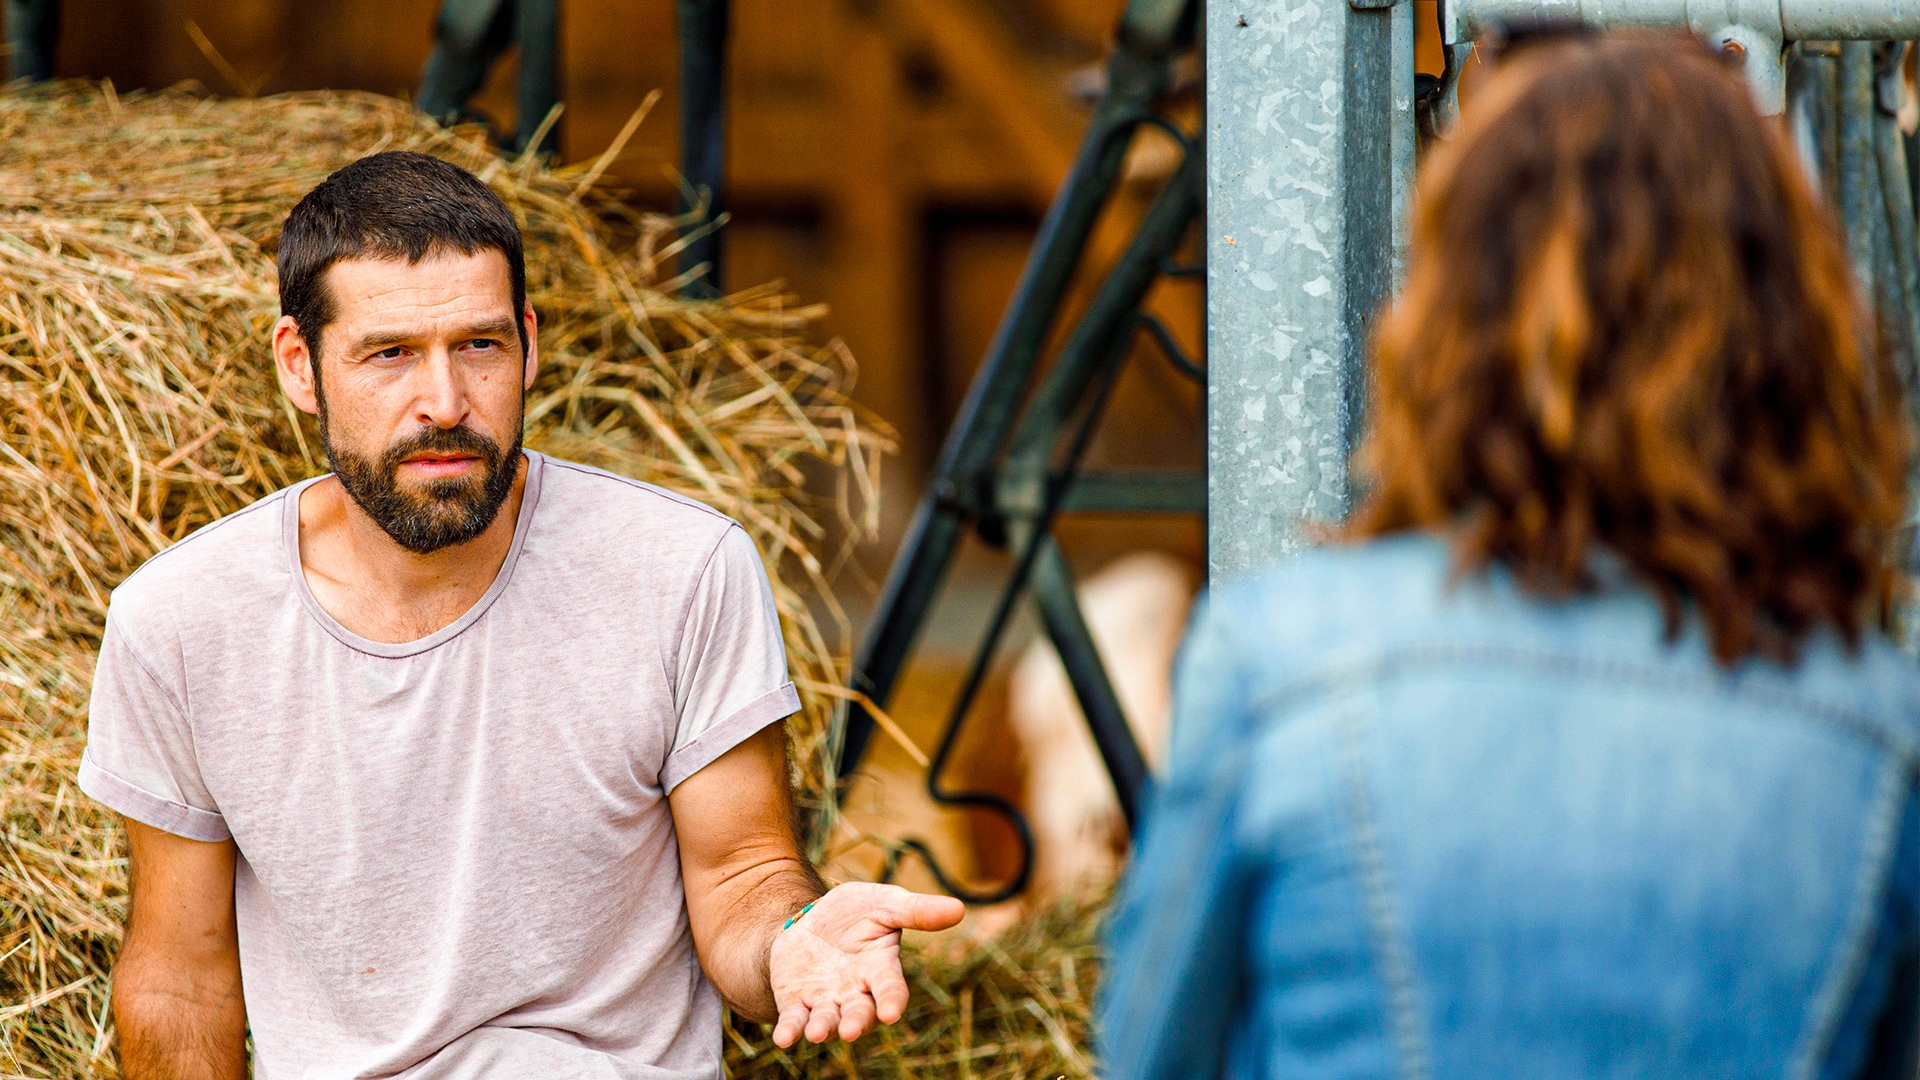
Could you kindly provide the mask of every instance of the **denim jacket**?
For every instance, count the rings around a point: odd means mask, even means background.
[[[1695,621],[1669,640],[1655,599],[1616,571],[1600,593],[1558,603],[1522,594],[1501,570],[1450,583],[1451,555],[1436,539],[1412,536],[1311,552],[1262,576],[1216,590],[1194,624],[1178,667],[1171,771],[1150,799],[1134,864],[1115,904],[1098,1022],[1107,1078],[1796,1077],[1913,1076],[1920,981],[1920,805],[1914,781],[1920,730],[1920,679],[1909,660],[1878,636],[1851,653],[1829,634],[1811,637],[1794,667],[1754,661],[1718,668]]]

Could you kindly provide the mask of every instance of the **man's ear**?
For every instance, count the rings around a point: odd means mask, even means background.
[[[282,391],[295,407],[308,414],[318,414],[318,397],[314,383],[313,362],[306,341],[292,317],[283,315],[276,322],[273,329],[272,344],[276,375]]]
[[[537,317],[530,301],[524,301],[522,318],[525,329],[525,358],[523,380],[523,391],[530,391],[535,383],[538,365]]]

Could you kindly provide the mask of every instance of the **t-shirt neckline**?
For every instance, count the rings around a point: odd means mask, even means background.
[[[288,489],[282,512],[283,545],[295,591],[311,617],[328,633],[351,649],[382,658],[402,658],[426,652],[458,636],[482,617],[507,586],[524,545],[538,498],[546,456],[531,450],[523,450],[528,472],[510,549],[488,590],[460,617],[434,633],[405,643],[378,643],[350,631],[323,608],[312,593],[301,565],[299,547],[299,503],[305,489],[332,474],[309,478]]]

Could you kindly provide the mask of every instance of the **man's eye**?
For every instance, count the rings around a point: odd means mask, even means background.
[[[477,349],[496,349],[500,347],[500,343],[494,339],[488,339],[482,338],[473,340],[468,343],[470,348]]]
[[[406,352],[405,346],[392,346],[379,351],[374,354],[376,358],[385,359],[398,359],[404,356]]]

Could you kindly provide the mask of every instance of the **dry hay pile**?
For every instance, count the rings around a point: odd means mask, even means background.
[[[0,1076],[112,1076],[106,979],[125,906],[122,842],[115,822],[74,788],[92,662],[110,588],[155,552],[203,524],[324,467],[314,428],[277,393],[265,341],[278,307],[271,258],[280,222],[297,198],[339,165],[381,148],[410,148],[442,156],[480,173],[517,213],[527,240],[529,295],[542,319],[542,375],[528,402],[528,444],[687,492],[743,522],[766,557],[805,709],[792,725],[803,796],[816,800],[826,781],[822,744],[841,647],[810,613],[808,597],[830,604],[831,541],[871,529],[887,432],[845,399],[854,366],[843,349],[809,343],[809,325],[819,314],[766,287],[710,303],[681,302],[656,271],[673,254],[677,222],[633,211],[593,187],[606,161],[556,170],[496,156],[476,131],[437,129],[398,101],[366,95],[293,95],[259,101],[217,101],[182,93],[117,97],[109,87],[69,85],[0,94]],[[1084,1035],[1085,933],[1073,945],[1016,963],[999,947],[958,959],[916,959],[917,1010],[901,1030],[841,1061],[830,1051],[775,1052],[754,1025],[736,1025],[728,1058],[745,1075],[817,1074],[813,1061],[874,1073],[998,1076],[1085,1073],[1075,1045]]]

